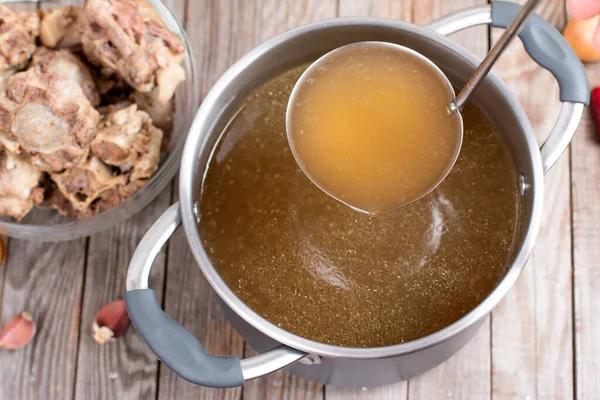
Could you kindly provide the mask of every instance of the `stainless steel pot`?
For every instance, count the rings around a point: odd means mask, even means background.
[[[292,372],[316,381],[341,386],[375,386],[410,378],[422,373],[447,359],[469,340],[487,315],[513,285],[525,265],[539,230],[542,212],[544,175],[565,150],[577,128],[584,105],[589,101],[589,88],[585,71],[560,34],[538,15],[530,19],[520,35],[530,55],[554,74],[559,82],[563,105],[556,124],[542,148],[538,148],[534,133],[524,112],[505,84],[494,74],[490,74],[472,98],[495,124],[511,152],[519,173],[523,208],[523,231],[519,249],[509,270],[494,291],[472,311],[451,325],[433,334],[408,343],[378,348],[346,348],[311,341],[290,333],[268,322],[245,305],[226,285],[209,261],[196,226],[198,218],[197,196],[209,155],[225,123],[247,94],[274,75],[294,65],[313,59],[337,47],[354,42],[370,40],[394,42],[416,50],[435,62],[457,86],[463,85],[479,63],[479,59],[443,35],[483,23],[504,28],[520,8],[515,4],[495,1],[492,5],[473,8],[445,17],[424,27],[391,20],[366,18],[336,19],[314,23],[292,30],[266,42],[235,63],[215,85],[204,101],[195,119],[185,146],[180,172],[180,203],[171,206],[147,233],[134,255],[128,271],[125,299],[132,322],[157,357],[184,379],[197,384],[214,387],[230,387],[243,385],[245,380],[259,377],[291,364]],[[264,353],[240,361],[236,356],[220,357],[209,355],[189,332],[165,315],[148,285],[149,273],[158,251],[182,223],[197,263],[219,298],[232,324],[254,349]]]

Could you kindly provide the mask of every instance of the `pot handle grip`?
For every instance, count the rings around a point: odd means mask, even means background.
[[[279,346],[263,354],[241,360],[236,356],[217,356],[207,353],[197,339],[185,328],[170,318],[162,309],[156,298],[153,290],[148,288],[149,274],[155,259],[162,247],[181,225],[179,204],[177,203],[169,208],[146,233],[135,252],[128,268],[125,301],[131,321],[142,338],[156,356],[160,360],[182,378],[192,383],[208,387],[223,388],[242,386],[246,380],[256,378],[278,370],[306,356],[305,353],[284,345]]]
[[[552,73],[559,83],[560,99],[563,103],[558,119],[547,139],[541,148],[541,156],[544,174],[550,169],[566,149],[577,129],[585,105],[589,104],[590,96],[589,82],[585,68],[565,39],[552,25],[537,14],[532,14],[522,29],[519,35],[525,49],[535,62]],[[467,9],[446,16],[425,25],[441,34],[446,35],[474,26],[488,24],[493,27],[506,28],[517,14],[521,6],[514,3],[502,1],[493,1],[491,5],[480,6]]]
[[[525,49],[534,61],[552,73],[559,83],[560,97],[561,102],[567,102],[588,104],[590,99],[590,90],[586,70],[574,51],[561,34],[547,21],[538,15],[533,13],[524,25],[519,34]],[[515,3],[500,1],[494,1],[491,5],[491,27],[506,28],[518,14],[521,6]]]

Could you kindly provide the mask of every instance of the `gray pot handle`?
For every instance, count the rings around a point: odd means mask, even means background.
[[[157,301],[153,290],[148,288],[149,274],[155,259],[162,247],[181,225],[179,202],[169,208],[146,233],[135,252],[130,263],[127,275],[125,302],[132,322],[142,338],[157,357],[178,375],[189,382],[208,387],[223,388],[242,386],[246,380],[256,378],[278,370],[306,356],[305,353],[283,345],[277,347],[264,354],[241,360],[236,356],[215,356],[207,353],[197,339],[185,328],[166,315]]]
[[[551,168],[568,146],[578,127],[583,111],[584,106],[589,103],[590,89],[586,71],[581,62],[561,34],[549,23],[538,15],[534,13],[526,23],[519,34],[525,49],[534,61],[552,73],[559,83],[560,99],[563,103],[558,119],[547,139],[541,148],[541,155],[544,174]],[[501,1],[493,1],[491,5],[475,7],[460,11],[441,18],[426,25],[439,33],[446,35],[477,25],[488,24],[494,27],[506,28],[521,8],[518,4]]]

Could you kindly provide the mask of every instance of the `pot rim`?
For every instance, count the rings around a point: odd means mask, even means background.
[[[368,348],[355,348],[338,346],[312,341],[289,332],[271,323],[255,312],[236,296],[219,275],[208,258],[200,239],[195,211],[193,187],[194,171],[200,149],[206,146],[209,136],[200,131],[206,126],[213,127],[213,122],[209,120],[209,111],[214,107],[221,92],[248,67],[271,49],[293,38],[315,31],[344,26],[364,27],[378,26],[396,30],[410,31],[445,46],[474,66],[482,61],[465,48],[442,35],[428,28],[401,21],[383,18],[352,17],[328,19],[307,24],[287,31],[263,43],[248,53],[231,66],[219,79],[206,96],[195,118],[187,138],[181,163],[179,188],[181,217],[188,242],[200,269],[215,292],[234,312],[259,331],[276,341],[306,353],[332,358],[367,359],[390,357],[416,352],[436,345],[457,335],[488,315],[514,284],[525,266],[532,250],[541,224],[544,191],[542,161],[533,129],[522,107],[502,80],[493,71],[486,78],[503,96],[517,118],[525,134],[525,140],[532,164],[532,180],[527,196],[533,196],[531,216],[520,247],[511,266],[494,290],[476,307],[457,321],[438,331],[413,341],[389,346]]]

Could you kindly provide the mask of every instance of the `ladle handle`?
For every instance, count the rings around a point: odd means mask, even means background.
[[[457,110],[461,110],[468,98],[471,94],[485,78],[496,62],[514,38],[519,32],[524,23],[529,17],[533,10],[540,0],[528,0],[524,6],[517,8],[517,13],[510,19],[510,23],[504,27],[506,29],[496,43],[485,57],[469,80],[458,94],[452,106]],[[502,15],[509,15],[512,13],[506,13]],[[494,18],[492,14],[492,25]]]
[[[305,353],[284,345],[279,346],[263,354],[241,360],[236,356],[215,356],[206,352],[198,340],[187,329],[171,319],[162,309],[156,298],[153,290],[148,288],[149,274],[155,259],[162,247],[181,225],[179,202],[169,208],[146,233],[133,256],[127,274],[127,290],[125,300],[130,319],[142,338],[157,357],[178,375],[189,382],[208,387],[225,388],[243,386],[246,380],[255,378],[271,373],[305,357]]]
[[[552,25],[537,14],[533,13],[520,31],[519,36],[523,43],[526,50],[533,60],[552,73],[559,83],[560,99],[563,103],[559,116],[547,139],[541,148],[541,157],[544,174],[552,167],[566,149],[576,131],[583,113],[584,105],[589,104],[590,94],[589,82],[585,68],[565,39]],[[450,14],[428,23],[427,27],[443,35],[448,35],[458,31],[479,25],[489,25],[500,28],[505,28],[514,18],[521,8],[518,4],[502,1],[494,1],[489,5],[477,6]]]

